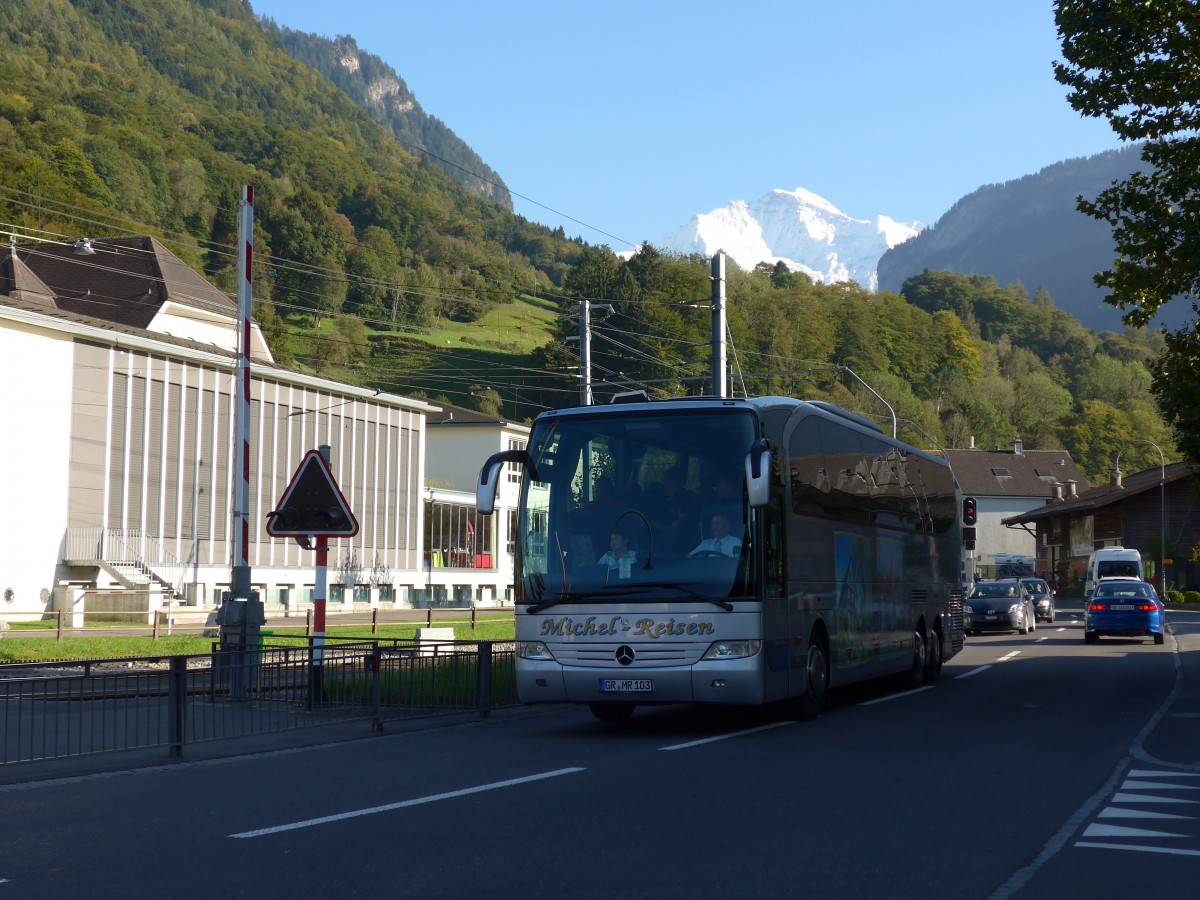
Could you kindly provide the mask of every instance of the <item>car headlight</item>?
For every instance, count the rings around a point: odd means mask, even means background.
[[[1021,603],[1017,602],[1012,604],[1009,609],[1009,613],[1016,613],[1020,611],[1022,607]]]
[[[726,640],[714,642],[703,655],[702,660],[725,660],[751,657],[759,652],[763,643],[759,640]]]
[[[544,643],[540,641],[522,641],[517,643],[516,647],[518,656],[527,659],[543,660],[550,661],[554,659],[552,654]]]

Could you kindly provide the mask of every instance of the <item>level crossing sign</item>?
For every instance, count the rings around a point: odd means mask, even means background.
[[[339,488],[326,460],[318,450],[310,450],[301,462],[275,510],[268,514],[266,530],[273,537],[352,537],[358,533],[359,524]]]

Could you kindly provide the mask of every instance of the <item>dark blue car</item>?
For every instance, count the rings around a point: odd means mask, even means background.
[[[1165,642],[1165,612],[1152,586],[1143,581],[1129,578],[1107,578],[1099,581],[1086,609],[1084,624],[1084,640],[1089,643],[1096,643],[1101,636],[1152,637],[1157,645]]]

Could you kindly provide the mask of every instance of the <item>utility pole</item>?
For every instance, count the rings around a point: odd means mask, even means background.
[[[579,300],[579,333],[578,338],[568,336],[567,341],[579,340],[580,349],[580,406],[589,406],[593,403],[590,347],[591,339],[591,323],[592,303],[588,299]],[[596,308],[611,315],[615,312],[613,306],[607,303],[600,303]]]
[[[580,386],[580,406],[592,406],[591,362],[590,357],[590,312],[591,304],[589,300],[585,299],[579,301],[579,316],[580,368],[581,373]]]
[[[725,338],[726,322],[725,301],[726,297],[725,256],[723,252],[718,252],[712,259],[711,268],[712,290],[712,332],[711,336],[712,356],[712,395],[721,398],[729,396],[727,381],[726,343]]]

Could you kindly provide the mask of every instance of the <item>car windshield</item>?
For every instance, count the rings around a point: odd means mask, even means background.
[[[1010,583],[995,583],[991,584],[978,584],[970,597],[977,598],[996,598],[1011,597],[1015,600],[1017,592],[1015,586]]]
[[[1023,583],[1030,592],[1037,593],[1048,593],[1049,591],[1047,584],[1043,581],[1039,580],[1025,580]]]

